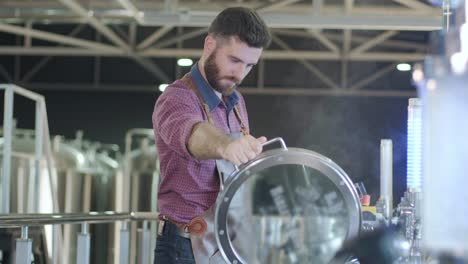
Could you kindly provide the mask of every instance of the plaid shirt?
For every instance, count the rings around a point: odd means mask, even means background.
[[[207,117],[197,96],[184,82],[177,80],[165,89],[164,93],[157,100],[152,117],[154,131],[160,164],[160,183],[158,195],[158,204],[160,213],[179,223],[187,223],[195,217],[200,215],[215,203],[219,190],[219,179],[216,169],[215,160],[195,160],[188,151],[187,146],[194,125],[200,122],[207,122]],[[209,107],[215,126],[224,133],[240,132],[241,128],[233,110],[234,105],[236,105],[247,128],[249,129],[247,113],[244,100],[238,90],[222,101],[202,76],[196,63],[189,74]]]

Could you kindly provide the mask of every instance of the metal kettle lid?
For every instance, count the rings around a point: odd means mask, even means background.
[[[342,242],[357,235],[359,231],[361,219],[359,198],[352,182],[344,171],[330,159],[313,151],[297,148],[287,148],[282,139],[276,138],[266,143],[277,142],[282,143],[282,148],[265,151],[256,159],[240,167],[226,180],[224,189],[219,195],[216,203],[215,218],[215,234],[218,245],[225,260],[230,263],[264,263],[267,259],[259,260],[262,250],[273,252],[281,250],[292,252],[299,257],[303,248],[309,251],[317,249],[307,248],[309,244],[318,242],[317,237],[321,236],[330,243],[339,244],[326,249],[338,249]],[[243,230],[230,230],[227,222],[231,222],[230,210],[234,199],[246,186],[255,198],[249,198],[242,201],[248,209],[250,216],[243,224],[250,228]],[[232,238],[246,235],[252,236],[253,242],[264,243],[252,254],[256,257],[242,255],[233,243]],[[298,240],[303,244],[293,246],[288,249],[284,249],[285,245],[278,242],[266,243],[267,249],[258,249],[265,246],[265,239],[270,239],[258,229],[266,229],[271,233],[276,231],[276,236],[283,240]],[[293,225],[300,225],[302,229],[308,231],[305,239],[289,237],[285,229]],[[266,210],[261,206],[265,207],[268,203],[270,209]],[[343,226],[340,231],[336,231],[339,225]],[[282,228],[271,229],[276,225]],[[315,259],[313,263],[322,263]],[[328,256],[323,257],[325,263]],[[294,237],[298,234],[296,229]],[[330,235],[335,236],[330,240]],[[327,230],[331,233],[326,235]]]

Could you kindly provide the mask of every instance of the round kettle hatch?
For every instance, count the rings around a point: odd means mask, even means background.
[[[276,138],[265,143],[267,145],[276,142],[281,143],[282,148],[265,151],[254,160],[240,167],[229,176],[216,202],[214,225],[216,240],[224,260],[230,263],[328,263],[346,240],[358,235],[361,222],[360,204],[358,195],[351,180],[339,166],[327,157],[309,150],[297,148],[287,148],[282,138]]]

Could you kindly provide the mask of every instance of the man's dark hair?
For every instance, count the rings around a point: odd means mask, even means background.
[[[219,13],[209,27],[208,33],[216,37],[218,36],[225,37],[237,36],[241,41],[246,43],[248,46],[258,48],[262,47],[267,48],[271,41],[271,36],[265,23],[255,11],[244,7],[231,7],[233,8],[228,8]]]

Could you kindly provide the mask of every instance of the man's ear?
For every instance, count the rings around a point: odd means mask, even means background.
[[[209,55],[210,54],[216,49],[216,38],[209,34],[205,37],[204,44],[204,53]]]

